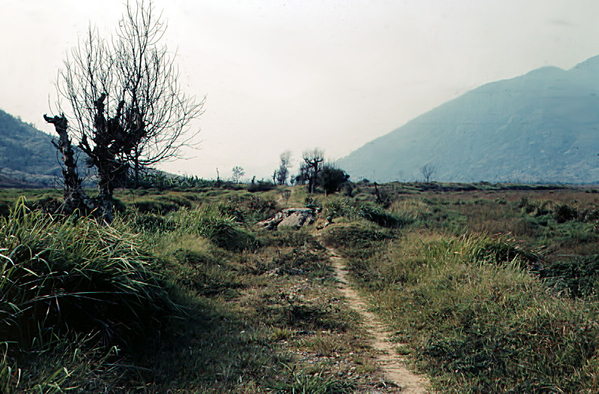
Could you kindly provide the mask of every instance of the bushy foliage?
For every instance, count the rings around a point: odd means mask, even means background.
[[[268,191],[273,189],[277,186],[273,184],[273,183],[269,181],[261,180],[256,181],[253,179],[247,189],[248,191],[253,193],[258,192]]]
[[[321,171],[319,177],[319,185],[324,189],[326,194],[336,193],[341,185],[348,181],[349,176],[343,169],[336,168],[331,165],[325,165]]]
[[[359,209],[347,198],[331,198],[326,201],[323,208],[323,216],[334,218],[339,217],[345,217],[353,220],[359,218]]]
[[[277,203],[272,199],[249,194],[240,194],[230,196],[224,201],[219,202],[217,206],[218,210],[225,216],[233,218],[237,222],[248,224],[253,224],[258,221],[272,217],[277,211]]]
[[[530,214],[534,216],[539,216],[546,215],[551,213],[551,208],[552,202],[548,201],[532,201],[526,196],[521,198],[521,200],[518,205],[525,213]]]
[[[186,176],[188,175],[179,176],[167,175],[166,173],[158,171],[151,171],[140,174],[137,185],[132,177],[127,178],[127,187],[131,188],[136,187],[143,189],[156,189],[160,190],[181,189],[189,189],[210,187],[215,185],[216,181],[202,179],[196,176]]]

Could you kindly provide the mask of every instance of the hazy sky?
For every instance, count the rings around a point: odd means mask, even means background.
[[[168,22],[165,43],[176,53],[181,72],[180,81],[187,92],[200,98],[206,95],[205,113],[192,127],[201,129],[199,150],[186,153],[192,159],[168,163],[162,167],[172,172],[214,178],[218,167],[222,178],[230,176],[232,167],[239,165],[246,169],[246,176],[269,177],[278,165],[280,152],[292,150],[293,172],[297,171],[302,151],[316,147],[322,148],[329,159],[337,159],[419,115],[484,83],[518,76],[541,66],[552,65],[567,69],[588,58],[599,54],[599,1],[595,0],[268,0],[254,1],[230,0],[155,0],[154,4]],[[123,0],[0,0],[0,108],[50,133],[54,130],[43,122],[42,114],[50,112],[48,102],[55,101],[54,80],[65,56],[92,23],[106,36],[112,33],[124,9]]]

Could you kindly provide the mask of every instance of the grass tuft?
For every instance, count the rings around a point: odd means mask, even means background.
[[[118,224],[112,227],[100,226],[93,219],[80,218],[75,222],[68,220],[61,221],[43,213],[30,211],[21,201],[7,218],[0,219],[0,243],[4,246],[0,262],[0,334],[4,340],[15,342],[19,347],[34,348],[42,346],[53,337],[66,335],[70,332],[84,332],[97,331],[102,333],[102,341],[106,344],[128,345],[129,341],[141,334],[147,335],[157,327],[162,318],[179,310],[163,286],[161,277],[152,271],[150,259],[143,251],[133,234],[121,231]]]

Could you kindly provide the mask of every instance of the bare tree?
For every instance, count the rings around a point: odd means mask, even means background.
[[[245,174],[244,170],[243,168],[239,166],[235,166],[232,170],[232,180],[234,183],[238,183],[240,178]]]
[[[425,179],[426,182],[429,182],[431,176],[436,172],[436,168],[434,165],[430,164],[425,164],[420,170]]]
[[[203,113],[204,100],[197,102],[195,98],[186,95],[182,90],[178,81],[179,75],[174,56],[170,56],[166,46],[159,44],[166,31],[166,24],[161,21],[161,15],[156,16],[151,1],[146,5],[144,0],[137,0],[135,8],[127,2],[126,13],[119,26],[115,48],[117,74],[125,81],[125,94],[128,104],[127,122],[130,136],[134,142],[128,158],[134,165],[136,180],[140,169],[170,159],[180,157],[180,149],[189,144],[199,131],[187,133],[189,122]]]
[[[188,145],[197,132],[187,133],[190,122],[201,114],[204,102],[188,96],[182,91],[178,82],[178,71],[174,62],[175,58],[159,43],[167,27],[161,20],[161,15],[156,16],[151,1],[136,0],[134,4],[127,2],[126,10],[115,36],[108,40],[102,38],[97,29],[90,28],[87,35],[64,61],[64,68],[60,71],[56,85],[59,98],[58,107],[63,113],[61,99],[65,100],[70,108],[71,137],[86,155],[88,165],[96,168],[98,180],[98,207],[103,210],[107,219],[112,220],[112,195],[115,187],[121,185],[132,168],[137,182],[140,169],[179,156],[182,147]]]
[[[308,189],[309,193],[313,193],[316,191],[316,187],[318,176],[322,168],[324,160],[324,152],[316,147],[314,150],[308,151],[303,152],[304,167],[300,169],[300,173],[304,172],[308,180]]]

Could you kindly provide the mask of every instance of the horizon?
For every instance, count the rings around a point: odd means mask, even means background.
[[[474,0],[463,0],[449,5],[437,0],[396,3],[379,0],[375,2],[265,2],[242,4],[232,1],[178,2],[174,4],[161,0],[153,3],[168,24],[165,42],[176,53],[181,75],[179,81],[187,93],[200,98],[207,94],[205,113],[192,126],[202,130],[199,135],[200,150],[187,152],[186,156],[197,157],[158,166],[165,171],[214,179],[218,168],[222,178],[229,177],[233,166],[243,166],[247,178],[267,179],[278,166],[279,156],[285,150],[292,150],[292,173],[296,173],[302,151],[320,147],[328,160],[336,160],[446,102],[487,83],[519,76],[545,66],[555,66],[567,70],[599,53],[598,27],[593,18],[599,4],[584,0],[578,8],[563,0],[518,2],[509,0],[500,4],[482,4]],[[86,31],[89,23],[96,25],[104,37],[112,33],[124,9],[121,1],[112,0],[101,4],[60,0],[49,6],[40,0],[25,2],[9,1],[0,20],[0,34],[13,40],[4,40],[0,48],[12,56],[0,65],[0,108],[47,133],[53,134],[53,128],[43,122],[42,114],[51,112],[48,105],[54,92],[53,82],[66,54]]]

